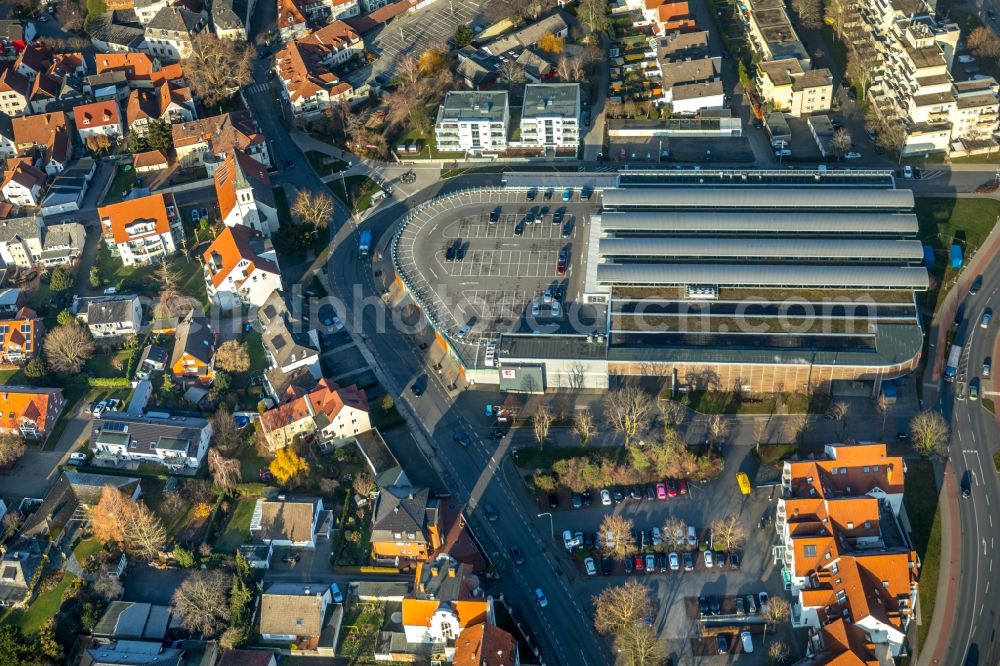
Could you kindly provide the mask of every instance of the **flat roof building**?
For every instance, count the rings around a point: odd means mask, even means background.
[[[576,149],[580,141],[580,127],[581,105],[580,87],[578,83],[560,83],[558,84],[529,84],[525,86],[520,125],[522,146],[547,149],[568,148]]]
[[[495,153],[506,150],[509,118],[508,95],[506,91],[452,91],[447,93],[439,109],[435,126],[436,141],[438,150],[446,152],[463,152],[479,156],[485,152]]]

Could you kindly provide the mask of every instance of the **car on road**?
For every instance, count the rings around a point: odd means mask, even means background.
[[[611,495],[608,489],[601,489],[600,493],[602,505],[607,506],[612,506],[612,500]]]
[[[592,576],[596,575],[597,571],[595,561],[593,557],[586,557],[584,562],[585,569],[588,576]]]
[[[647,554],[645,560],[645,566],[648,573],[656,573],[656,559],[654,554]]]
[[[483,507],[483,511],[489,522],[494,522],[499,518],[492,504],[488,503],[485,503],[481,506]]]
[[[716,615],[716,616],[721,614],[721,608],[719,600],[716,595],[711,595],[709,598],[709,603],[710,611],[711,615]]]
[[[684,570],[689,572],[694,570],[694,562],[693,557],[690,553],[686,552],[683,554]]]
[[[420,378],[411,385],[411,391],[413,395],[417,397],[421,396],[424,392],[426,387],[422,384]]]
[[[853,151],[849,151],[844,154],[844,160],[856,160],[862,158],[862,153]]]
[[[714,567],[714,562],[713,551],[709,550],[705,550],[703,556],[705,567],[710,569]]]
[[[455,441],[464,447],[468,447],[472,441],[469,435],[462,431],[458,431],[454,436],[454,441]]]
[[[735,599],[735,611],[736,615],[741,616],[745,615],[744,603],[743,598],[737,595]]]
[[[991,357],[986,357],[983,362],[982,369],[982,375],[985,377],[990,377],[991,373]]]
[[[541,587],[535,589],[535,596],[539,606],[543,608],[547,606],[548,601]]]
[[[657,499],[661,500],[665,500],[667,497],[666,485],[661,482],[656,484],[656,491]]]
[[[509,550],[513,561],[517,565],[521,565],[525,562],[524,557],[520,549],[516,546],[511,546]]]
[[[729,642],[724,634],[716,634],[716,645],[718,654],[728,654],[729,648]]]
[[[982,286],[983,282],[983,275],[978,275],[970,287],[969,292],[970,295],[977,295]]]
[[[331,583],[330,588],[332,598],[334,602],[342,604],[344,601],[344,597],[337,583]]]
[[[75,452],[70,454],[68,462],[72,465],[77,465],[85,463],[87,459],[86,453],[80,452]]]
[[[752,653],[754,649],[751,632],[745,630],[740,633],[743,652],[747,654]]]
[[[974,401],[978,400],[979,394],[980,384],[980,380],[977,378],[975,378],[970,381],[968,389],[968,398],[970,401]]]
[[[758,605],[762,613],[768,608],[768,603],[769,597],[767,592],[758,592]]]
[[[988,328],[992,318],[992,310],[988,308],[984,312],[981,318],[980,323],[980,327],[984,329]]]
[[[500,440],[506,435],[506,431],[502,429],[494,429],[491,433],[490,438],[493,440]]]
[[[961,489],[963,498],[969,498],[971,495],[971,472],[968,470],[966,470],[963,475],[961,481]]]
[[[669,562],[669,566],[670,570],[675,571],[679,571],[680,567],[680,560],[677,552],[672,552],[668,554]]]

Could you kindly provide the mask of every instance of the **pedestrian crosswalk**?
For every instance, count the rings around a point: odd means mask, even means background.
[[[269,82],[260,82],[247,86],[245,90],[249,93],[265,93],[270,92],[271,88]]]

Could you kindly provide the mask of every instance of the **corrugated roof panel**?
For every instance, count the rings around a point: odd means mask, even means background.
[[[921,267],[861,266],[766,265],[705,264],[600,264],[597,269],[597,281],[602,284],[639,285],[678,285],[701,284],[725,286],[753,286],[839,288],[892,288],[925,290],[928,286],[927,270]]]
[[[912,190],[879,189],[871,188],[845,189],[826,187],[806,188],[756,187],[714,187],[707,185],[688,187],[612,189],[603,191],[603,206],[609,209],[631,206],[671,208],[690,207],[703,207],[713,209],[735,208],[788,209],[811,208],[878,209],[908,209],[914,206]]]
[[[749,258],[826,259],[836,260],[871,259],[907,261],[917,261],[923,258],[922,244],[915,240],[812,240],[777,238],[773,239],[755,238],[711,238],[689,237],[656,237],[602,238],[598,244],[601,257],[626,257],[631,256]]]
[[[738,213],[693,211],[687,212],[603,212],[600,217],[602,230],[606,232],[625,231],[731,232],[808,234],[829,233],[853,233],[915,235],[918,230],[917,217],[912,214],[809,212],[742,212]]]

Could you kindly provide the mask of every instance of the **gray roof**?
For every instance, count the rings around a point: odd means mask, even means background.
[[[244,24],[247,14],[246,2],[243,0],[214,0],[211,12],[212,21],[216,28],[220,28],[226,30],[246,28]]]
[[[93,636],[115,639],[138,640],[162,640],[165,636],[169,625],[170,613],[169,607],[149,604],[123,601],[113,601],[92,631]]]
[[[376,484],[379,489],[394,485],[409,485],[409,481],[397,460],[376,428],[358,435],[354,439],[360,452],[370,467]]]
[[[559,83],[557,84],[529,84],[525,86],[522,110],[522,119],[558,116],[564,118],[579,118],[580,112],[580,87],[578,83]]]
[[[43,244],[43,251],[63,250],[67,248],[82,251],[85,242],[86,232],[82,224],[74,222],[70,223],[46,226],[45,237]]]
[[[131,322],[133,307],[139,296],[116,296],[89,301],[86,318],[88,325],[113,324],[124,322]]]
[[[192,310],[177,326],[174,345],[170,363],[171,367],[175,366],[182,356],[186,353],[203,362],[209,364],[214,354],[214,334],[209,326],[207,318]]]
[[[556,34],[568,30],[569,24],[560,11],[552,14],[499,37],[484,44],[483,48],[487,49],[490,54],[497,55],[521,47],[529,47],[535,45],[547,33]]]
[[[723,94],[723,82],[721,80],[701,83],[678,83],[672,87],[672,97],[674,101],[716,96]]]
[[[0,38],[6,39],[10,41],[21,40],[25,38],[23,25],[19,20],[13,19],[9,19],[5,20],[0,20]]]
[[[164,30],[187,35],[199,31],[203,15],[191,11],[184,7],[164,7],[152,18],[147,26],[147,33],[151,30]]]
[[[188,457],[196,454],[202,433],[209,425],[208,420],[192,417],[171,416],[161,418],[149,415],[143,416],[136,416],[118,412],[105,412],[103,416],[95,421],[93,428],[96,441],[128,445],[134,442],[139,451],[146,452],[162,449],[169,450],[186,450]]]
[[[87,649],[86,652],[92,661],[90,666],[176,666],[180,664],[184,651],[178,648],[164,648],[160,642],[152,642],[123,640],[115,643]]]
[[[508,95],[506,91],[450,91],[446,95],[444,100],[439,109],[437,122],[448,121],[479,121],[502,122],[505,118],[508,107]]]
[[[679,186],[667,188],[613,189],[603,191],[603,203],[606,209],[619,207],[636,206],[668,208],[705,207],[712,209],[737,208],[773,208],[780,209],[813,208],[888,209],[893,210],[912,209],[914,203],[913,192],[908,189],[814,188],[754,187],[689,187]]]
[[[666,63],[661,64],[663,87],[671,87],[677,84],[683,83],[700,82],[715,79],[721,76],[721,56],[703,58]]]
[[[516,359],[534,359],[543,358],[593,360],[599,360],[605,357],[605,346],[583,335],[537,335],[505,334],[500,338],[499,355],[501,362]]]
[[[603,284],[636,285],[693,285],[799,287],[832,288],[874,288],[927,290],[929,277],[924,267],[798,265],[680,264],[632,264],[601,264],[597,266],[597,281]]]
[[[105,485],[111,485],[131,496],[140,483],[139,479],[130,477],[74,472],[64,472],[57,482],[46,495],[41,505],[26,519],[21,531],[22,535],[31,536],[43,534],[47,537],[62,530],[78,511],[96,505]]]
[[[686,211],[682,212],[610,212],[601,214],[601,228],[603,232],[625,231],[648,232],[648,231],[709,233],[714,232],[760,234],[772,234],[779,233],[800,236],[811,234],[852,233],[871,235],[916,235],[918,228],[917,217],[912,214],[871,213],[803,212],[739,212]]]
[[[845,261],[862,260],[880,260],[919,261],[923,259],[923,246],[918,240],[860,240],[824,239],[810,240],[779,238],[630,237],[626,238],[602,238],[599,243],[600,256],[632,257],[697,258],[765,258],[807,260],[828,259]]]
[[[423,543],[427,540],[423,530],[430,512],[437,512],[437,501],[429,499],[429,489],[410,486],[397,486],[393,485],[380,489],[376,513],[373,523],[373,540],[393,540],[393,533],[402,533],[405,540],[415,543]],[[409,532],[415,534],[415,539],[411,540],[406,536]]]
[[[657,58],[661,60],[669,60],[678,56],[687,57],[707,54],[709,42],[709,31],[704,31],[687,33],[676,32],[659,39],[657,46]]]
[[[118,45],[136,49],[141,45],[145,38],[145,29],[136,26],[124,25],[113,22],[112,13],[109,12],[92,21],[88,27],[88,33],[92,39],[110,44]]]
[[[42,228],[41,219],[33,216],[25,216],[27,217],[9,218],[0,220],[0,242],[9,242],[18,239],[27,239],[36,238],[40,240],[42,232]]]

